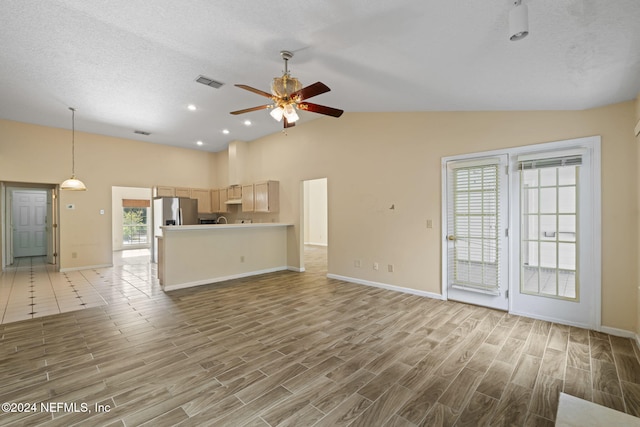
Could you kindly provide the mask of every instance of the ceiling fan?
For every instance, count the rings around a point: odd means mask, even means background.
[[[236,115],[264,109],[272,109],[270,114],[275,120],[280,121],[284,119],[284,128],[293,127],[299,118],[296,112],[296,109],[322,114],[334,117],[339,117],[343,114],[343,110],[307,102],[305,100],[323,93],[330,91],[330,88],[321,82],[317,82],[304,88],[298,79],[290,76],[288,69],[288,60],[293,57],[293,53],[288,51],[281,51],[280,54],[285,63],[284,74],[280,77],[274,78],[271,87],[271,93],[266,92],[246,85],[236,84],[235,86],[271,99],[273,103],[231,112],[231,114]]]

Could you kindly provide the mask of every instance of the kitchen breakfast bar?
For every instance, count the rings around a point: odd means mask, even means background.
[[[230,224],[167,226],[162,227],[162,237],[158,237],[158,277],[163,291],[169,291],[287,269],[287,230],[292,224],[274,223],[253,223],[251,224]]]

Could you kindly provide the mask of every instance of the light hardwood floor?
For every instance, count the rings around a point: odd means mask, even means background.
[[[511,315],[498,311],[452,302],[445,302],[326,278],[324,250],[310,247],[307,273],[282,272],[164,294],[149,283],[150,293],[124,292],[113,280],[118,267],[82,272],[108,305],[0,325],[0,402],[77,404],[77,413],[61,406],[59,412],[42,411],[0,414],[0,425],[86,426],[97,425],[328,426],[553,425],[560,391],[640,416],[640,366],[635,345],[631,340]],[[96,403],[109,410],[95,411]]]

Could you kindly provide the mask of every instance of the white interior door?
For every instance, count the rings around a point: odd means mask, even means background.
[[[587,138],[578,146],[566,147],[561,151],[542,151],[514,156],[512,166],[515,171],[512,175],[513,201],[518,200],[513,209],[514,242],[518,242],[514,257],[512,305],[513,313],[560,323],[595,329],[599,328],[600,258],[600,239],[599,216],[600,205],[599,164],[599,137]]]
[[[47,234],[46,227],[47,195],[45,191],[18,190],[14,191],[12,200],[13,206],[13,255],[15,257],[34,256],[45,256],[47,252]]]
[[[507,155],[501,155],[490,157],[446,162],[445,180],[446,184],[446,232],[444,236],[446,251],[446,293],[448,299],[505,310],[509,308],[508,299],[509,255],[508,248],[508,204]]]

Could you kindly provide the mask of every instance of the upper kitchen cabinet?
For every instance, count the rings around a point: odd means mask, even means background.
[[[220,212],[220,195],[219,197],[220,190],[216,189],[210,191],[211,205],[211,211],[212,213],[216,213]]]
[[[254,212],[278,212],[279,208],[279,181],[268,181],[254,184]]]
[[[242,212],[254,212],[254,184],[242,185]]]
[[[189,188],[175,188],[175,197],[180,197],[191,198],[191,189]]]
[[[239,185],[233,185],[228,188],[228,200],[240,200],[242,197],[242,187]]]
[[[159,186],[155,188],[155,196],[158,197],[175,197],[175,188],[173,187],[165,187]]]
[[[227,204],[226,203],[228,199],[228,190],[225,188],[218,190],[219,194],[219,208],[218,212],[222,213],[224,212],[228,212]]]
[[[190,198],[198,200],[198,213],[212,213],[211,198],[211,194],[210,190],[206,189],[191,189],[190,194]]]

